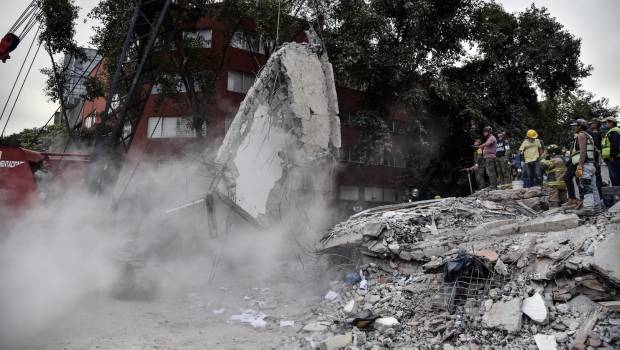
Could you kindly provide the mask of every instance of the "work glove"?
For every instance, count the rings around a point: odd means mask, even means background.
[[[582,166],[578,166],[575,172],[575,176],[578,178],[581,178],[583,175],[583,168]]]

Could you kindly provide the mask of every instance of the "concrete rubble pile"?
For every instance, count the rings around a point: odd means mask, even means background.
[[[517,202],[525,198],[517,197],[518,191],[489,192],[465,198],[450,198],[374,208],[357,214],[335,227],[322,239],[320,251],[346,274],[345,281],[332,283],[329,294],[309,319],[298,340],[302,347],[330,349],[402,348],[419,349],[619,349],[620,345],[620,236],[619,218],[609,213],[583,221],[575,215],[553,210],[532,213]]]

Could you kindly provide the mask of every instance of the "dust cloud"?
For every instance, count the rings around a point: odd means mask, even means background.
[[[284,220],[282,225],[264,231],[233,223],[227,216],[216,218],[228,224],[228,229],[215,236],[207,229],[205,203],[201,202],[211,177],[196,156],[179,161],[129,164],[133,177],[119,180],[115,198],[94,195],[80,185],[56,198],[50,198],[6,224],[0,245],[0,345],[35,336],[63,317],[90,301],[114,298],[140,302],[157,302],[212,283],[242,288],[265,284],[272,280],[287,279],[297,282],[304,293],[320,286],[316,273],[309,270],[319,262],[312,252],[328,211],[325,203],[311,202],[304,210],[305,222]],[[198,203],[183,210],[170,213],[170,209],[194,202]],[[285,292],[292,294],[300,292],[294,288]]]

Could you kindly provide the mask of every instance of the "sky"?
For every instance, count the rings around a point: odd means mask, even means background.
[[[547,7],[550,13],[572,33],[582,39],[582,61],[593,66],[592,75],[582,81],[584,89],[593,92],[599,97],[608,97],[612,105],[620,105],[620,21],[616,18],[620,11],[620,0],[498,0],[510,13],[522,11],[533,3],[540,7]],[[45,51],[41,49],[13,112],[5,134],[9,134],[28,128],[43,126],[57,108],[54,104],[50,103],[42,92],[45,80],[44,76],[40,73],[40,69],[51,65],[50,60]],[[0,75],[5,83],[0,86],[0,103],[3,108],[28,48],[33,32],[21,44],[6,63],[0,63]],[[84,23],[87,14],[99,0],[75,0],[76,4],[81,7],[76,36],[78,43],[83,46],[88,46],[94,22],[90,21]],[[26,1],[1,1],[0,21],[5,27],[0,26],[0,32],[6,31],[16,20],[24,9]],[[4,116],[0,122],[2,128],[13,102],[10,102]],[[21,83],[21,77],[14,93],[15,95]],[[28,60],[24,73],[30,62]]]

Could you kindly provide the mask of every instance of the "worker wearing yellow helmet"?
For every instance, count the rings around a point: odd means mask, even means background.
[[[542,185],[542,173],[540,164],[540,160],[544,152],[542,143],[539,139],[538,133],[535,130],[531,129],[526,132],[526,138],[522,143],[519,150],[523,157],[525,165],[524,166],[525,187],[539,186]]]

